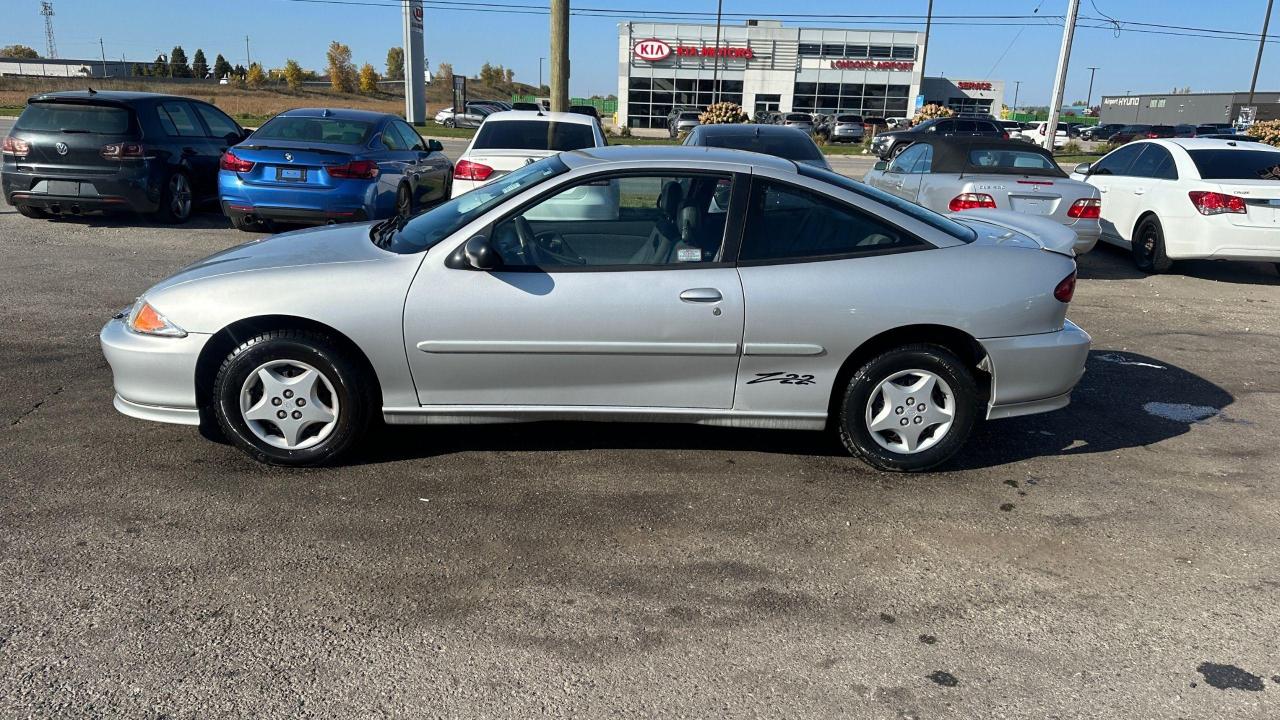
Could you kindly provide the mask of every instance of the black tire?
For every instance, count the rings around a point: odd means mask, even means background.
[[[360,439],[368,425],[376,399],[361,367],[343,352],[332,339],[322,334],[299,330],[278,330],[262,333],[243,343],[228,355],[218,370],[213,390],[214,413],[223,435],[256,460],[268,464],[288,466],[312,466],[331,462],[348,450]],[[319,371],[333,388],[331,403],[336,400],[337,416],[333,427],[321,441],[308,447],[293,449],[278,447],[263,441],[249,427],[240,410],[240,395],[247,378],[262,365],[272,361],[300,361]]]
[[[27,205],[20,205],[15,205],[16,210],[25,217],[33,219],[43,219],[48,217],[48,213],[41,209]]]
[[[838,423],[840,439],[848,451],[877,469],[898,472],[913,472],[926,470],[949,460],[965,444],[980,413],[982,400],[971,371],[954,353],[940,346],[928,344],[912,344],[888,351],[872,359],[856,371],[849,381],[840,405]],[[898,372],[917,370],[932,373],[950,386],[953,404],[951,422],[944,435],[931,446],[917,452],[907,453],[894,452],[875,441],[866,418],[868,405],[880,385]],[[916,408],[923,403],[916,399]]]
[[[396,202],[396,213],[398,217],[407,218],[413,215],[414,210],[412,194],[407,185],[401,184],[397,191]]]
[[[457,125],[455,119],[451,118],[446,118],[442,123],[444,127],[449,128],[453,128]]]
[[[1143,272],[1150,274],[1157,274],[1166,272],[1171,268],[1173,260],[1169,259],[1166,253],[1162,226],[1156,216],[1150,216],[1140,222],[1133,234],[1132,249],[1132,255],[1136,266]]]
[[[166,224],[181,224],[186,222],[190,217],[194,208],[194,197],[189,176],[182,170],[176,170],[166,179],[162,189],[159,206],[153,216],[156,221]],[[181,201],[185,192],[185,202]]]

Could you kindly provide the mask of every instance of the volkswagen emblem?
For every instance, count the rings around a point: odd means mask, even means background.
[[[58,142],[55,144],[55,148],[59,155],[66,155],[69,150],[68,146],[63,142]]]
[[[285,160],[291,162],[293,161],[293,157],[292,153],[286,152],[285,152],[283,156]]]

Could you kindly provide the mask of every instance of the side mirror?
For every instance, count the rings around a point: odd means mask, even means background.
[[[885,171],[888,167],[889,163],[884,160],[878,160],[874,166],[874,170],[881,171]]]
[[[476,235],[471,238],[454,252],[449,258],[446,264],[449,268],[458,269],[492,270],[502,266],[503,260],[484,235]]]
[[[1073,171],[1076,173],[1083,175],[1088,175],[1092,167],[1092,163],[1087,162],[1076,165]]]
[[[444,149],[443,144],[439,141],[435,139],[429,139],[427,142],[428,151],[433,152],[442,152]]]

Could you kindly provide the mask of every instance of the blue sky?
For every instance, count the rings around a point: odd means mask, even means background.
[[[386,0],[357,0],[374,6],[306,3],[287,0],[218,0],[206,3],[159,0],[54,0],[56,37],[60,56],[98,58],[98,38],[102,37],[108,58],[149,59],[179,43],[190,55],[201,46],[210,59],[222,52],[232,64],[245,62],[244,35],[249,34],[253,58],[275,68],[291,57],[310,68],[321,68],[329,40],[339,40],[351,46],[357,64],[369,61],[381,70],[387,47],[401,44],[400,12]],[[1118,38],[1113,30],[1084,28],[1077,31],[1065,101],[1085,98],[1089,77],[1087,66],[1098,66],[1093,95],[1168,90],[1189,85],[1193,91],[1247,90],[1258,42],[1135,33],[1140,27],[1122,24]],[[969,79],[1002,79],[1008,82],[1006,102],[1012,102],[1014,80],[1022,81],[1019,104],[1046,104],[1050,94],[1062,28],[1037,20],[987,20],[980,24],[949,25],[943,19],[934,25],[927,74]],[[547,55],[548,19],[544,15],[463,11],[428,6],[426,13],[426,53],[433,67],[443,59],[470,76],[486,61],[514,68],[518,80],[537,83],[539,57]],[[1082,0],[1081,15],[1210,30],[1259,32],[1267,0]],[[616,92],[617,18],[575,16],[571,20],[572,95]],[[778,13],[924,15],[928,0],[857,1],[853,0],[724,0],[724,11],[776,18]],[[935,16],[1013,15],[1063,16],[1068,0],[935,0]],[[44,35],[38,0],[3,0],[5,21],[0,30],[0,45],[23,43],[44,51]],[[574,8],[612,8],[675,12],[715,12],[716,0],[570,0]],[[1280,91],[1280,43],[1269,42],[1258,89]],[[914,29],[914,20],[884,18],[871,26],[895,29]],[[544,5],[546,0],[461,0],[516,5]],[[815,20],[783,21],[789,25],[859,27]],[[1280,11],[1268,31],[1280,41]],[[737,17],[726,19],[726,24],[742,23]],[[1028,27],[997,23],[1032,23]]]

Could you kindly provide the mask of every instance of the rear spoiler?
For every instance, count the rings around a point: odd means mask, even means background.
[[[327,148],[311,147],[299,147],[291,145],[284,145],[276,146],[268,144],[255,144],[251,145],[239,145],[238,148],[242,148],[248,150],[282,150],[300,152],[308,152],[348,156],[351,152]]]
[[[1076,240],[1075,232],[1056,221],[1047,218],[1005,210],[993,209],[967,210],[958,216],[952,216],[958,219],[974,219],[1024,235],[1038,244],[1043,250],[1075,258],[1074,248]]]

